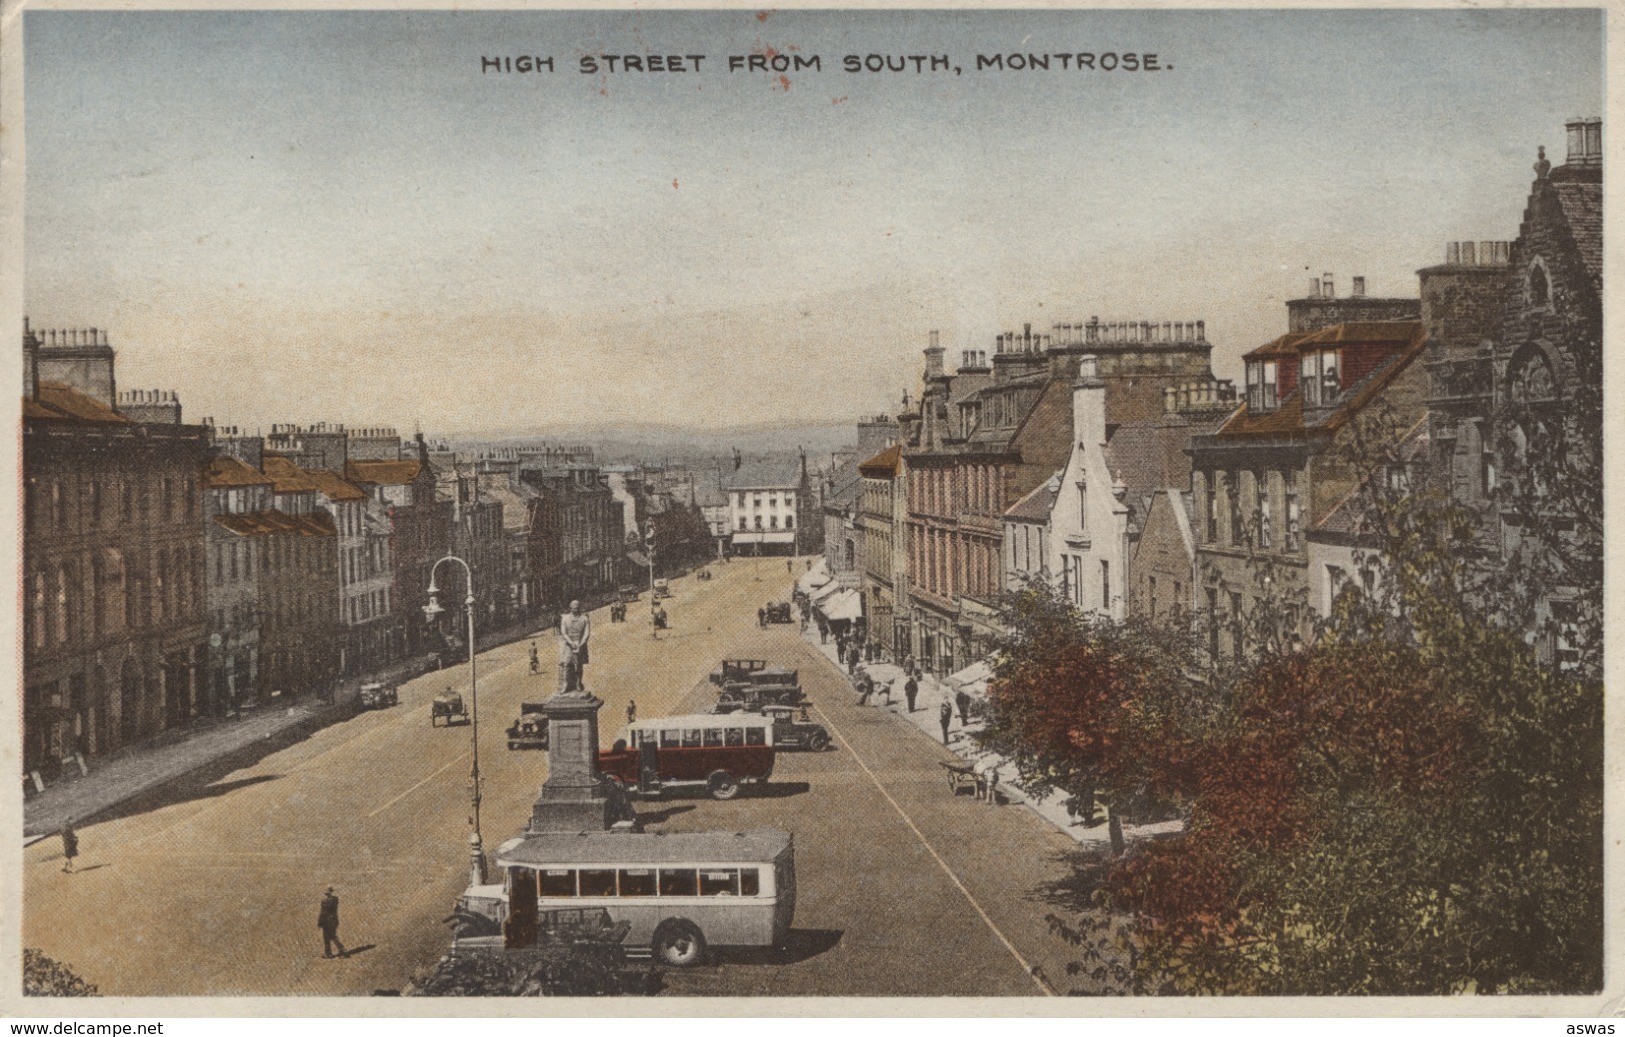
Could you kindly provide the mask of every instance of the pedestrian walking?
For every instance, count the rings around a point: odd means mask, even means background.
[[[950,741],[950,729],[953,713],[953,707],[945,697],[940,704],[939,717],[944,746],[948,745]]]
[[[857,688],[859,695],[856,704],[860,706],[868,705],[868,701],[875,689],[874,681],[865,673],[857,679]]]
[[[793,573],[793,559],[786,559],[786,568],[787,574]]]
[[[626,709],[627,724],[630,725],[636,723],[637,711],[637,706],[635,700],[630,700]]]
[[[916,700],[918,693],[919,687],[918,683],[912,675],[909,675],[904,684],[904,694],[909,714],[916,710]]]
[[[317,924],[323,936],[324,958],[332,958],[332,947],[337,946],[340,957],[347,957],[347,951],[338,936],[339,922],[339,901],[334,888],[329,886],[320,904]]]
[[[978,799],[984,798],[991,805],[997,805],[998,767],[997,759],[988,755],[976,764],[974,770],[976,780]]]
[[[820,644],[827,644],[829,631],[827,621],[820,615],[817,620],[817,624],[820,635]]]
[[[539,673],[539,649],[537,644],[534,640],[530,648],[529,658],[530,671],[533,675]]]
[[[960,717],[962,726],[968,726],[968,712],[971,702],[971,696],[962,688],[956,692],[955,700]]]
[[[71,819],[64,823],[60,833],[64,858],[63,872],[71,874],[75,866],[75,860],[78,854],[78,838]]]
[[[758,624],[760,628],[766,628],[766,612],[765,608],[758,608]]]

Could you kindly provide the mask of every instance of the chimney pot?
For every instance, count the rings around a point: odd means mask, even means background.
[[[1476,247],[1474,242],[1470,241],[1460,242],[1461,246],[1461,261],[1463,265],[1470,266],[1477,265],[1476,256]]]
[[[1334,276],[1332,272],[1324,272],[1322,278],[1322,293],[1325,298],[1330,299],[1336,298]]]

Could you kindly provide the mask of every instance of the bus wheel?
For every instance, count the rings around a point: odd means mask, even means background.
[[[654,955],[664,964],[674,967],[686,967],[699,964],[705,958],[706,946],[702,933],[693,923],[680,919],[664,922],[655,933],[652,947]]]
[[[729,800],[737,796],[740,790],[740,785],[731,775],[723,771],[717,771],[712,774],[708,780],[708,786],[711,796],[717,800]]]

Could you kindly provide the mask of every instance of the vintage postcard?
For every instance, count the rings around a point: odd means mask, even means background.
[[[1607,9],[633,10],[90,10],[40,3],[5,7],[3,129],[8,327],[14,338],[16,591],[6,753],[18,781],[5,876],[7,1014],[625,1014],[1085,1014],[1193,1012],[1594,1016],[1612,1014],[1610,883],[1605,882],[1604,513]]]

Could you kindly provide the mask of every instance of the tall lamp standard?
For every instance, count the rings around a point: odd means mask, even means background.
[[[658,610],[658,599],[656,595],[654,522],[652,516],[647,523],[644,541],[649,567],[651,599],[651,636],[658,640],[658,628],[655,624],[654,619],[655,614]]]
[[[440,565],[449,561],[458,563],[464,568],[467,581],[467,595],[464,602],[467,621],[468,659],[470,680],[472,757],[471,780],[472,830],[468,840],[471,865],[471,882],[479,886],[487,882],[487,871],[480,826],[480,809],[481,797],[478,743],[478,715],[475,622],[475,596],[471,569],[466,561],[453,555],[447,555],[433,565],[428,589],[429,601],[422,609],[426,620],[432,624],[446,611],[437,601],[439,591],[435,582],[436,574]]]

